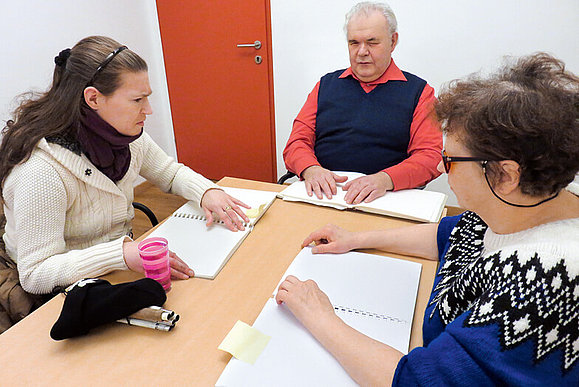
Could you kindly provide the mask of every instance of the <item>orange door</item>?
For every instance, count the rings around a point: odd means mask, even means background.
[[[275,158],[275,145],[269,0],[220,1],[180,0],[158,0],[157,5],[178,157],[180,161],[207,177],[213,179],[229,176],[275,182],[276,171]],[[262,48],[247,47],[237,48],[238,44],[252,43],[259,40]],[[261,56],[261,63],[256,63],[256,56]]]

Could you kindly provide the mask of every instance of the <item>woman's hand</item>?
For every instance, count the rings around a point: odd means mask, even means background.
[[[290,275],[280,284],[276,297],[277,304],[285,303],[290,310],[299,321],[310,331],[315,331],[319,328],[323,328],[328,322],[337,317],[333,307],[329,299],[325,293],[319,289],[318,285],[313,280],[301,281],[294,276]]]
[[[178,257],[176,253],[169,251],[169,257],[171,272],[171,279],[188,279],[194,277],[195,273],[182,259]]]
[[[128,267],[132,271],[144,273],[144,270],[141,258],[138,251],[138,246],[139,242],[135,241],[128,241],[123,243],[123,256]],[[194,276],[194,271],[181,259],[173,252],[169,250],[169,260],[171,271],[171,279],[187,279]]]
[[[207,220],[207,226],[210,226],[215,220],[213,213],[217,214],[217,219],[221,219],[228,228],[233,231],[241,230],[242,232],[245,228],[243,222],[249,223],[249,219],[239,206],[249,208],[251,207],[237,199],[232,197],[219,189],[211,189],[206,191],[201,201],[201,206],[205,213]]]
[[[320,290],[313,280],[301,281],[290,274],[279,287],[276,297],[278,304],[285,303],[289,309],[302,324],[318,341],[325,348],[333,355],[355,381],[360,385],[390,385],[397,366],[403,354],[391,347],[367,336],[347,325],[337,316],[329,299],[325,293]]]
[[[312,250],[313,253],[344,253],[357,248],[356,243],[356,233],[351,232],[334,225],[329,224],[320,229],[313,232],[302,242],[302,247],[309,246],[312,242],[316,245]]]

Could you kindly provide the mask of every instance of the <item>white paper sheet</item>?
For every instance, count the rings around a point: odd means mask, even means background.
[[[280,281],[290,274],[302,280],[313,279],[328,296],[337,311],[337,315],[349,325],[371,337],[392,346],[402,352],[407,353],[421,269],[421,264],[413,262],[363,253],[351,252],[344,254],[311,254],[311,248],[306,247],[296,257]],[[336,361],[295,318],[284,305],[278,306],[274,299],[269,299],[253,326],[273,338],[253,366],[231,359],[216,385],[231,386],[283,386],[356,385]]]
[[[225,187],[224,191],[254,208],[264,205],[262,210],[256,218],[251,219],[244,231],[232,232],[222,224],[217,222],[208,228],[203,210],[192,202],[188,202],[175,211],[173,215],[151,233],[149,237],[162,237],[168,240],[169,249],[174,252],[194,270],[196,277],[201,278],[213,279],[220,271],[250,232],[253,226],[262,216],[276,198],[276,193],[264,191]]]

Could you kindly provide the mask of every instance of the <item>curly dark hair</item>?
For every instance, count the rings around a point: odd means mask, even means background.
[[[485,78],[478,74],[471,75],[465,79],[452,81],[441,92],[435,109],[445,134],[458,135],[475,157],[494,161],[513,160],[520,165],[520,188],[522,193],[534,196],[547,196],[560,191],[572,181],[579,168],[579,78],[565,69],[563,62],[545,53],[538,53],[517,59],[514,64],[507,64],[495,74]],[[488,164],[489,176],[494,183],[501,172],[495,162]]]

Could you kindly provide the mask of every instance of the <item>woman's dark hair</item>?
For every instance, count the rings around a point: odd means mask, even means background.
[[[520,188],[522,193],[534,196],[552,195],[567,186],[573,179],[579,168],[579,78],[566,70],[563,62],[545,53],[537,53],[518,59],[514,64],[505,66],[494,75],[486,78],[474,74],[463,80],[452,81],[440,94],[436,109],[436,113],[445,134],[458,135],[475,157],[493,161],[512,160],[520,164]],[[492,182],[496,182],[501,173],[497,164],[490,162],[487,167]]]
[[[8,121],[2,132],[3,136],[0,148],[0,187],[2,187],[8,175],[15,166],[27,160],[38,142],[44,137],[62,137],[75,141],[80,118],[81,107],[85,104],[83,92],[89,83],[105,95],[111,95],[120,85],[121,73],[147,71],[147,64],[142,58],[127,48],[121,51],[97,73],[97,69],[113,51],[117,50],[122,45],[110,38],[101,36],[92,36],[81,40],[71,49],[64,50],[56,57],[52,83],[48,91],[38,94],[30,92],[21,96],[23,102],[16,108],[13,119]]]

